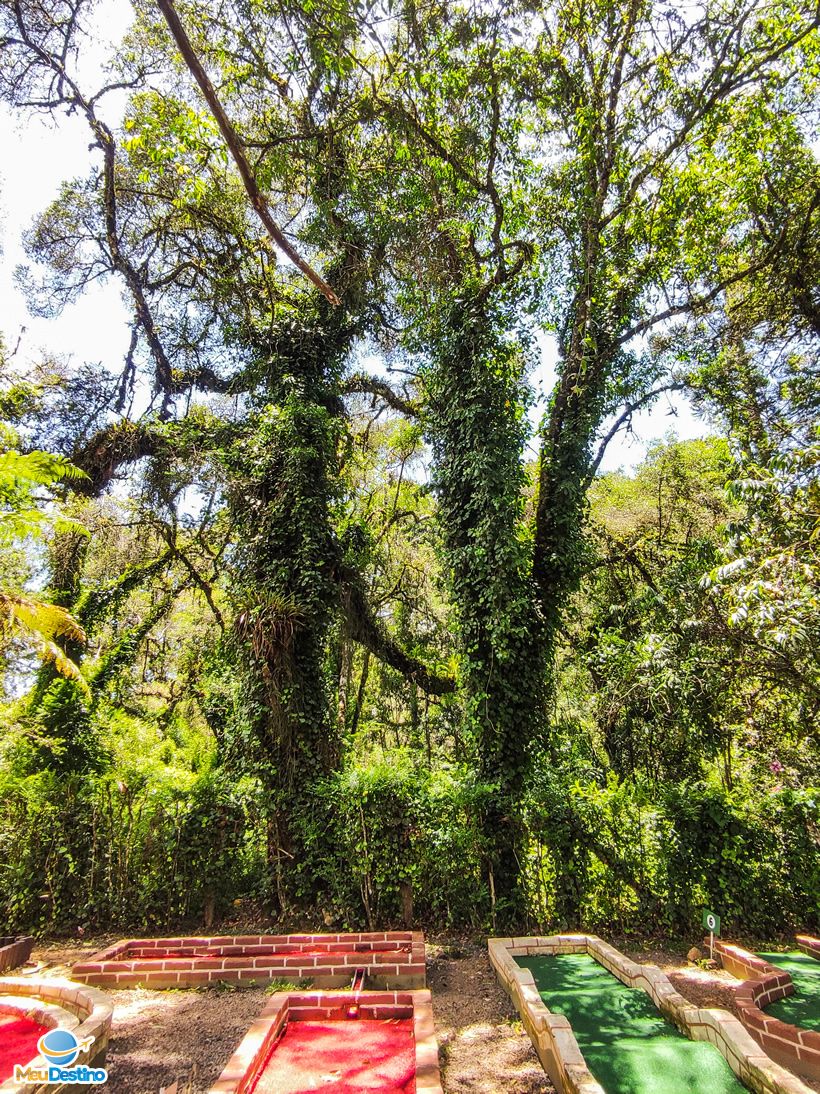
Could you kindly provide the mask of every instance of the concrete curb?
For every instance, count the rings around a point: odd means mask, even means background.
[[[566,1018],[549,1012],[538,993],[531,973],[516,964],[515,956],[588,953],[627,986],[642,989],[661,1012],[691,1039],[708,1041],[718,1048],[738,1078],[758,1094],[812,1094],[808,1086],[767,1056],[735,1017],[721,1009],[696,1007],[679,994],[662,971],[655,966],[638,964],[598,937],[584,934],[488,939],[489,958],[498,978],[518,1010],[540,1060],[560,1094],[606,1094],[589,1070]]]
[[[102,1067],[105,1062],[112,1024],[113,1008],[106,996],[98,990],[63,978],[11,977],[0,977],[0,1009],[19,1011],[41,1024],[71,1029],[79,1041],[90,1036],[94,1039],[88,1050],[80,1053],[72,1067],[83,1065]],[[12,1077],[0,1085],[0,1094],[53,1094],[70,1088],[63,1083],[34,1085],[27,1083],[16,1083]],[[30,1061],[19,1061],[24,1065],[45,1069],[49,1066],[42,1057],[38,1056]]]
[[[715,941],[714,951],[724,969],[742,981],[735,994],[738,1017],[747,1031],[772,1059],[790,1070],[798,1072],[814,1080],[820,1079],[820,1032],[806,1029],[783,1021],[764,1013],[764,1009],[772,1003],[793,994],[795,989],[790,974],[735,944]],[[820,959],[820,940],[801,935],[796,938],[802,952]]]

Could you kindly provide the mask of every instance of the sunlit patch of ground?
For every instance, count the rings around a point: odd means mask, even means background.
[[[541,1066],[506,993],[500,988],[483,949],[465,956],[450,957],[446,951],[428,961],[428,982],[433,994],[433,1008],[442,1066],[443,1087],[447,1094],[500,1094],[504,1091],[519,1094],[554,1094],[554,1089]]]

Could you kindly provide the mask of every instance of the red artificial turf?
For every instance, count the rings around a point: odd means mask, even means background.
[[[377,1020],[361,1019],[323,1022],[298,1021],[289,1023],[253,1089],[253,1094],[309,1094],[320,1091],[326,1094],[415,1094],[415,1046],[412,1020]]]
[[[37,1055],[37,1041],[49,1028],[25,1018],[17,1018],[0,1013],[0,1083],[13,1075],[15,1064],[25,1065]]]

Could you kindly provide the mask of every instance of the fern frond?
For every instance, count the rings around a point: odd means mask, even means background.
[[[19,485],[34,486],[46,486],[62,480],[88,478],[85,473],[70,462],[67,458],[42,451],[37,450],[26,454],[15,451],[0,453],[0,488],[14,487]]]
[[[90,693],[90,688],[88,682],[82,674],[80,667],[55,643],[44,639],[39,644],[38,652],[43,659],[52,663],[59,674],[67,678],[74,680],[86,693]]]
[[[39,600],[33,597],[0,589],[0,632],[17,631],[22,632],[22,636],[32,642],[43,659],[52,663],[60,674],[77,682],[87,692],[88,685],[79,667],[54,640],[61,637],[80,642],[85,642],[86,636],[82,626],[65,608]]]
[[[85,633],[80,623],[64,608],[21,593],[0,590],[0,626],[18,626],[46,641],[52,641],[59,637],[81,642],[85,641]]]

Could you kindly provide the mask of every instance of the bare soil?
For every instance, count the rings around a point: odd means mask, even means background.
[[[265,988],[211,988],[203,990],[155,991],[141,989],[105,990],[114,1006],[112,1036],[107,1062],[110,1094],[154,1094],[177,1080],[181,1094],[206,1094],[268,998]],[[428,982],[433,994],[433,1009],[440,1052],[443,1086],[447,1094],[514,1094],[555,1094],[504,991],[499,986],[489,964],[484,945],[476,942],[437,945],[428,942]],[[45,975],[70,975],[70,965],[115,940],[107,937],[77,944],[58,942],[41,945],[31,955]]]
[[[269,989],[228,987],[178,991],[120,990],[107,992],[115,1008],[111,1043],[107,1062],[110,1094],[156,1094],[177,1080],[179,1094],[206,1094],[266,1001]],[[483,941],[441,938],[427,941],[427,974],[432,996],[444,1091],[453,1094],[556,1094],[544,1073],[518,1017],[490,967]],[[722,969],[704,969],[687,963],[686,954],[663,946],[615,940],[615,944],[633,960],[656,965],[666,972],[675,988],[694,1005],[722,1007],[734,1013],[734,992],[740,982]],[[44,974],[69,975],[72,964],[115,940],[112,936],[87,941],[46,943],[33,950],[32,959]],[[820,1093],[820,1083],[809,1085]]]
[[[674,988],[690,1002],[699,1007],[721,1007],[735,1014],[734,993],[740,982],[722,968],[704,969],[687,962],[686,954],[655,946],[637,947],[615,943],[630,958],[643,964],[654,964],[666,973]]]
[[[500,1094],[555,1094],[554,1088],[545,1074],[508,996],[500,986],[489,963],[484,945],[457,944],[451,947],[428,943],[428,985],[431,989],[442,1074],[442,1085],[447,1094]]]

